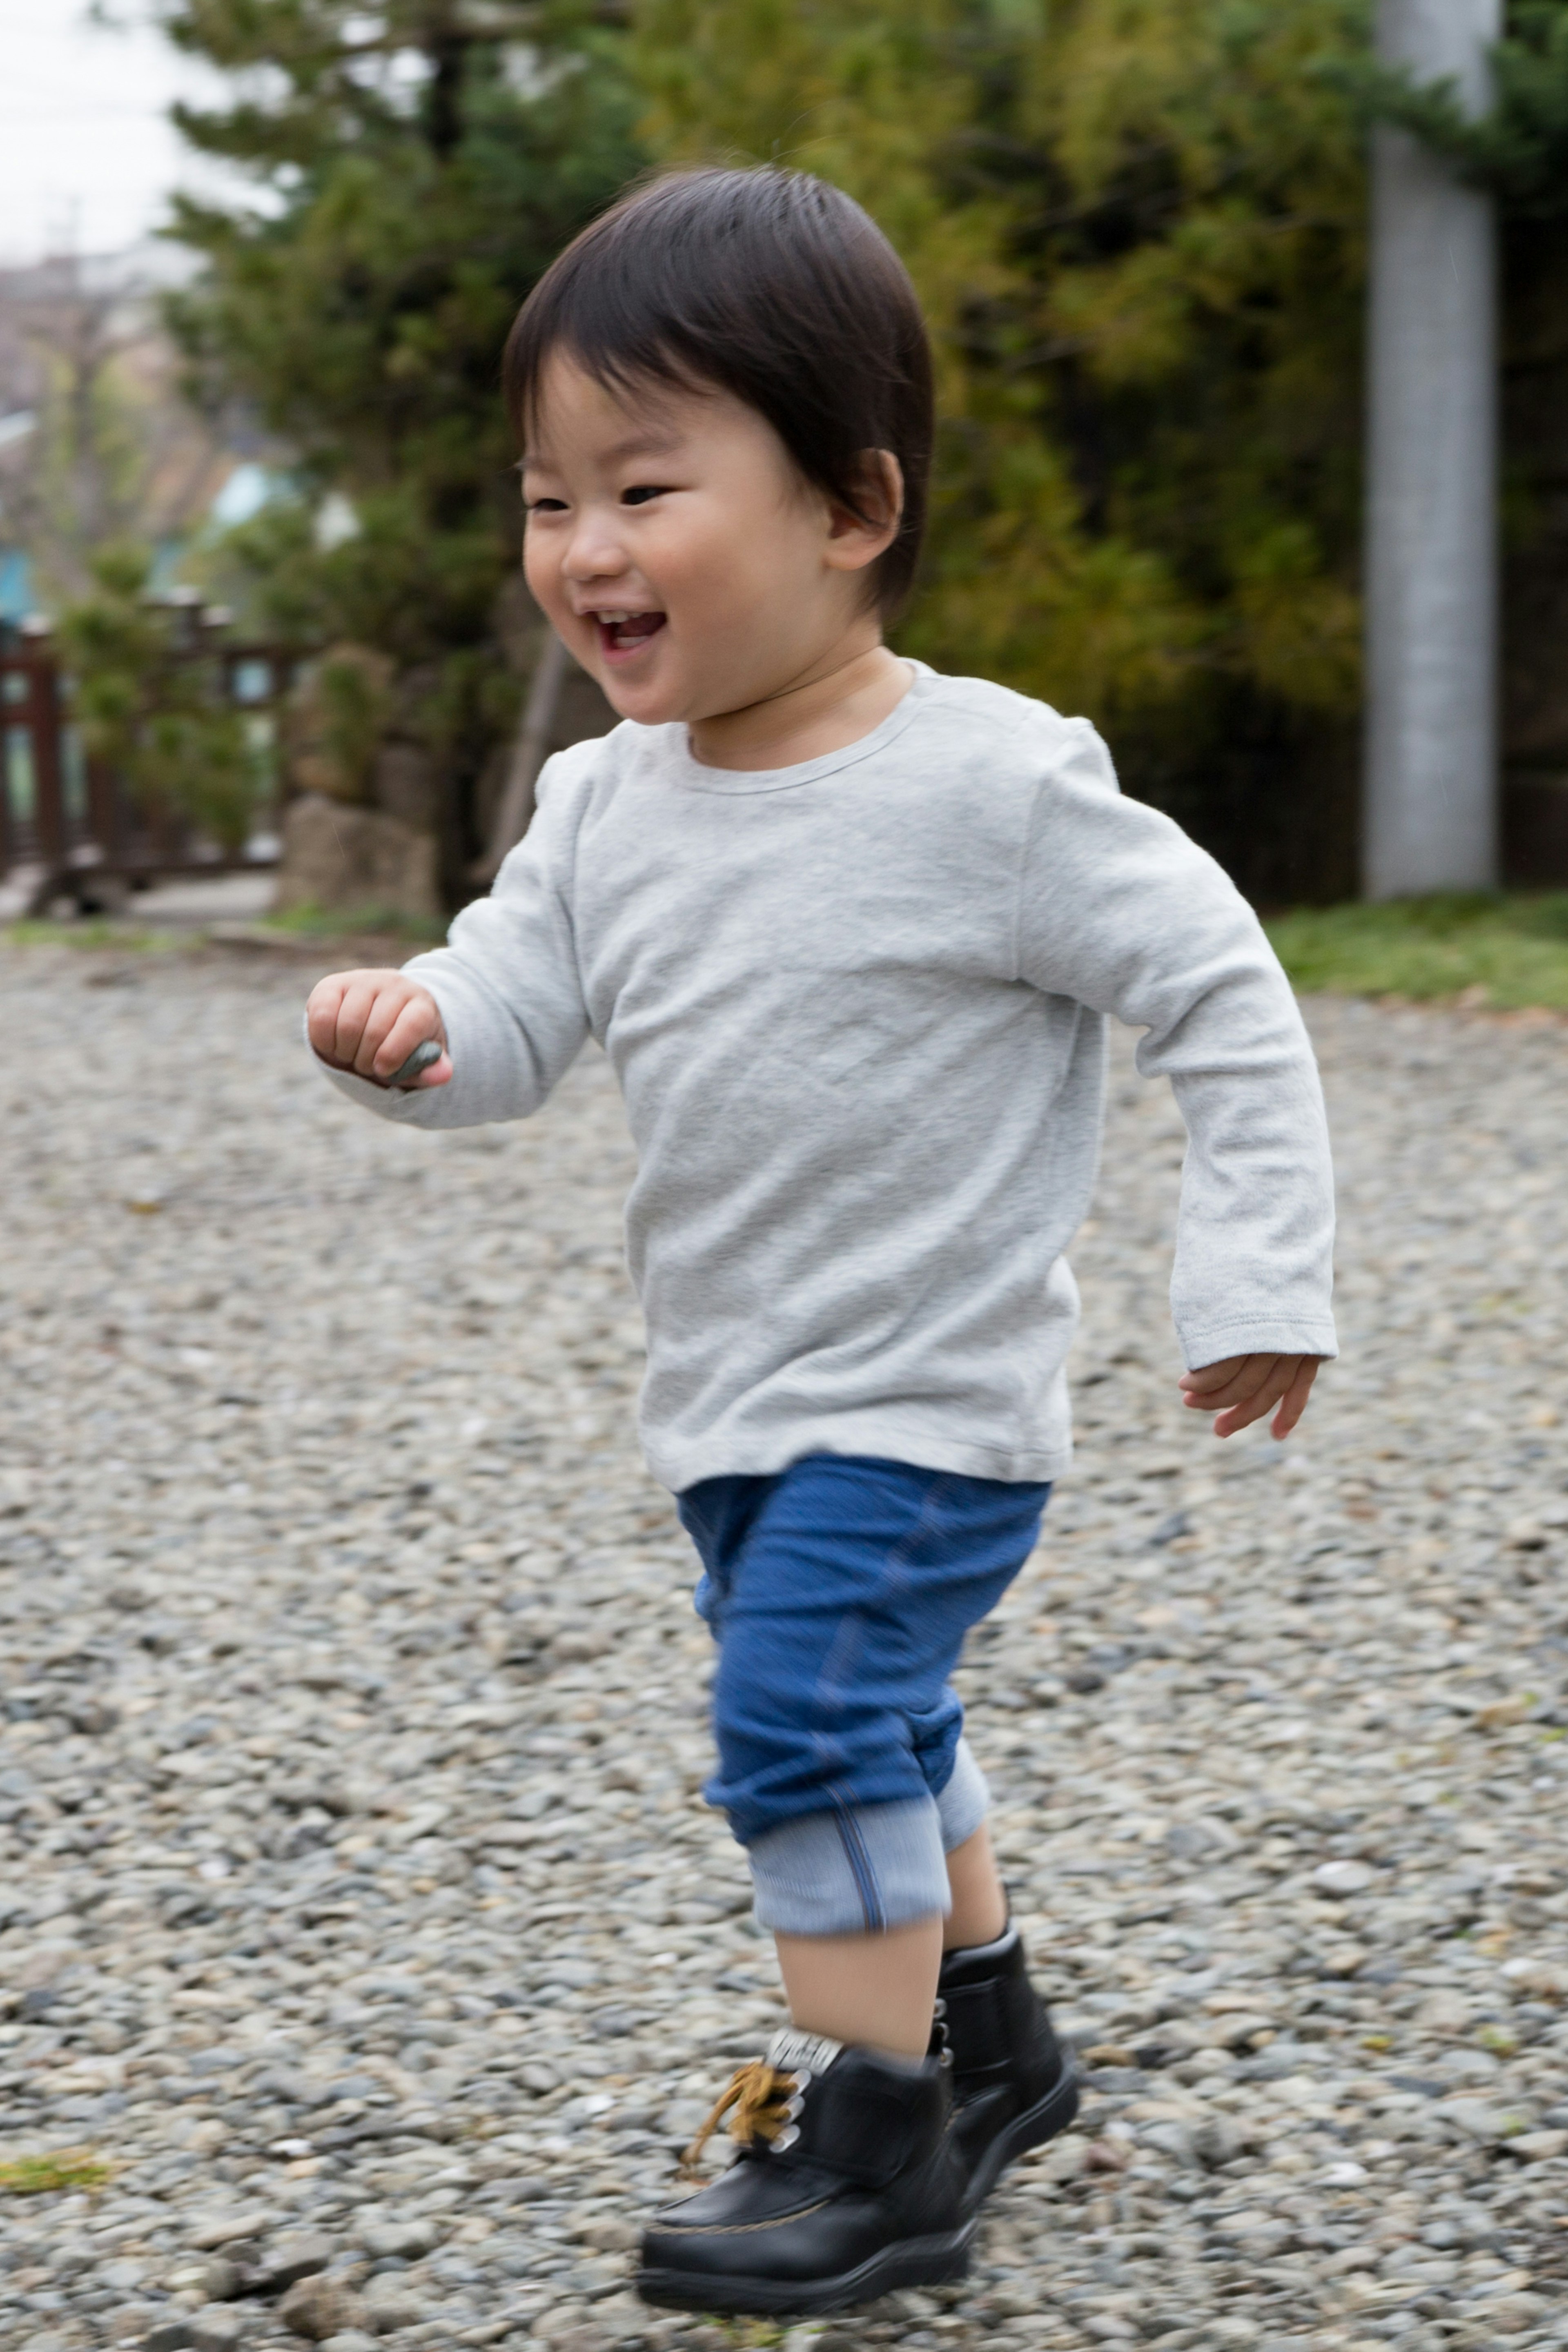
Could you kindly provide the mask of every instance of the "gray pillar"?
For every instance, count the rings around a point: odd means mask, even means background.
[[[1488,888],[1497,883],[1497,586],[1495,242],[1490,201],[1460,184],[1447,163],[1399,131],[1379,126],[1373,160],[1366,592],[1367,643],[1364,844],[1365,889],[1374,899],[1444,888]],[[1500,0],[1377,0],[1377,38],[1383,58],[1412,66],[1423,80],[1453,75],[1478,110],[1487,103],[1486,52],[1500,33]]]

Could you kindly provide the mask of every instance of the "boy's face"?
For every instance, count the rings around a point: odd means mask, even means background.
[[[864,531],[803,480],[768,422],[731,394],[661,386],[617,396],[559,352],[546,365],[522,478],[527,517],[524,566],[529,587],[570,651],[597,680],[618,713],[645,724],[710,719],[768,699],[812,668],[857,625],[879,637],[860,573],[889,535]]]

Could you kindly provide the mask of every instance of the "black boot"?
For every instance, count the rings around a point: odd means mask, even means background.
[[[968,2171],[970,2201],[975,2207],[988,2195],[1005,2167],[1026,2150],[1052,2137],[1070,2124],[1079,2105],[1077,2069],[1070,2053],[1058,2041],[1044,2006],[1028,1979],[1023,1946],[1016,1926],[992,1944],[951,1951],[944,1956],[937,1993],[953,2064],[954,2134]]]
[[[738,2071],[687,2160],[694,2163],[709,2133],[729,2107],[740,2154],[714,2184],[658,2212],[645,2233],[637,2287],[645,2301],[682,2309],[752,2313],[820,2314],[868,2302],[894,2288],[963,2278],[975,2223],[966,2209],[964,2174],[951,2134],[952,2067],[944,2058],[903,2062],[790,2029],[776,2035],[765,2059]]]

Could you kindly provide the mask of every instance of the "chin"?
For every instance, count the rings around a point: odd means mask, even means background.
[[[668,723],[685,715],[679,697],[651,686],[639,687],[613,674],[607,676],[595,669],[595,676],[606,698],[619,717],[640,724],[654,726]]]

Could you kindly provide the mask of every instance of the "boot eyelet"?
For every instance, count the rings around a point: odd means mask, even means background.
[[[800,2137],[798,2126],[792,2122],[773,2138],[770,2145],[773,2154],[783,2153],[796,2143]]]
[[[784,2110],[786,2119],[791,2123],[796,2122],[804,2110],[804,2098],[797,2093],[787,2103]]]

